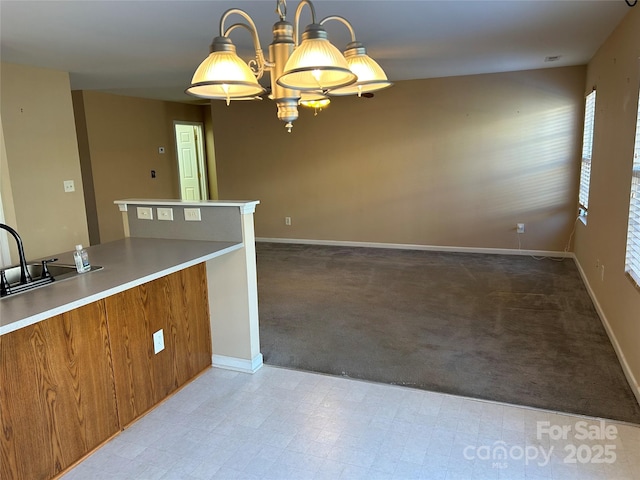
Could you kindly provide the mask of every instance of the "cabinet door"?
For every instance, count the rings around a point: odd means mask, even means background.
[[[173,358],[172,363],[175,367],[175,376],[178,387],[182,385],[212,364],[212,350],[206,268],[204,263],[165,277],[170,292],[176,292],[176,295],[171,295],[171,301],[168,308],[169,335],[165,334],[165,341]]]
[[[1,460],[0,479],[27,479],[50,478],[58,474],[119,431],[114,382],[104,302],[99,301],[69,312],[55,316],[31,326],[0,336],[0,418],[2,426],[0,433]]]
[[[114,361],[114,372],[118,403],[118,411],[121,425],[126,426],[211,364],[211,346],[205,265],[200,264],[128,290],[105,299]],[[163,330],[165,349],[154,353],[153,333]]]

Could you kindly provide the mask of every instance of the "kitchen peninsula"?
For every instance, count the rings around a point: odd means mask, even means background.
[[[192,265],[199,263],[242,247],[242,242],[217,242],[131,238],[127,238],[87,248],[92,264],[105,267],[103,269],[49,285],[30,292],[5,298],[0,303],[0,336],[50,317],[65,312]],[[53,256],[59,259],[56,263],[74,265],[72,251]]]
[[[0,415],[3,429],[0,438],[1,478],[52,478],[73,465],[210,365],[254,373],[263,364],[259,348],[253,214],[257,202],[185,202],[174,200],[126,200],[116,202],[123,214],[126,238],[88,248],[91,263],[104,268],[0,300]],[[73,263],[71,251],[58,255],[60,263]]]

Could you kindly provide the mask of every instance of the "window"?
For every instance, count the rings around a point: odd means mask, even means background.
[[[583,137],[582,157],[581,164],[579,194],[580,215],[586,215],[588,210],[588,205],[591,165],[595,114],[596,91],[594,90],[586,96],[585,105],[585,113]]]
[[[639,96],[638,109],[636,127],[631,189],[630,196],[629,218],[625,265],[625,270],[629,273],[639,287],[640,285],[640,94]]]

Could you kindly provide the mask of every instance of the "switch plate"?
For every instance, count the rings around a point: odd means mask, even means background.
[[[290,226],[291,226],[292,222],[291,217],[287,217],[289,216],[285,217],[285,225]]]
[[[157,208],[158,221],[159,220],[173,221],[173,209],[171,208]]]
[[[525,233],[525,224],[523,223],[517,223],[516,228],[516,233],[521,234]]]
[[[67,193],[74,192],[75,190],[74,180],[67,180],[63,182],[64,187],[64,191]]]
[[[200,208],[185,208],[184,211],[184,217],[185,221],[201,221],[201,213]]]
[[[153,211],[151,207],[137,207],[137,218],[140,219],[153,220]]]
[[[153,334],[154,352],[154,354],[157,354],[165,348],[164,341],[163,331],[164,330],[160,329]]]

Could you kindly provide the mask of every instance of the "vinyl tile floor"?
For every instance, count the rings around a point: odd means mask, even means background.
[[[640,479],[640,427],[632,425],[403,387],[265,366],[253,375],[211,368],[96,451],[63,476],[63,480],[108,479],[409,479]]]

